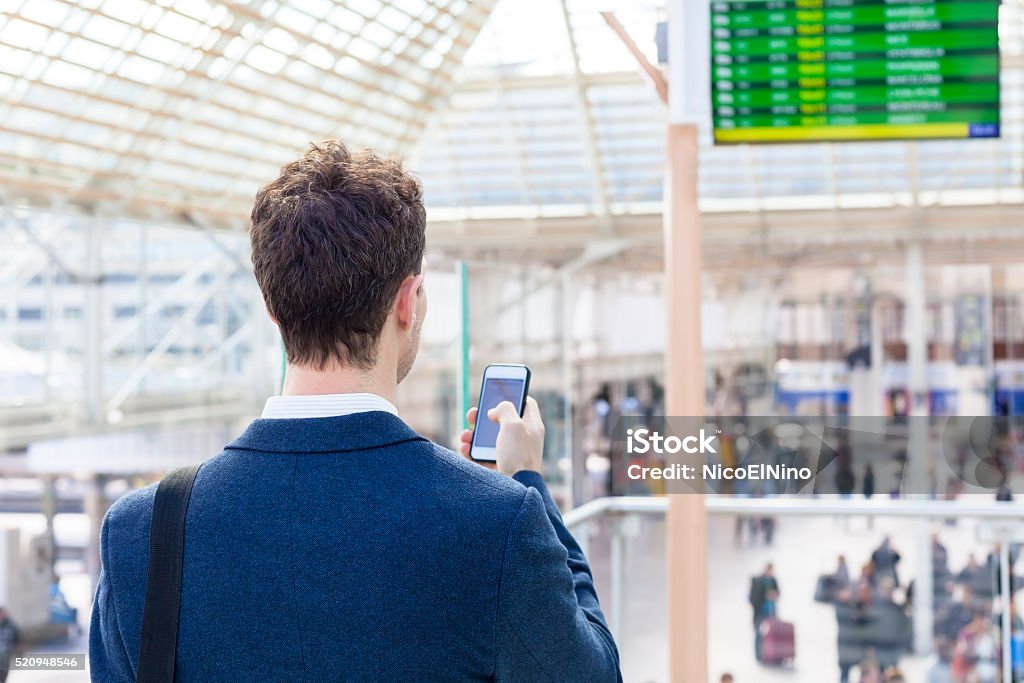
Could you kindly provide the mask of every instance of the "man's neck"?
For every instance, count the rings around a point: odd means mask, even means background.
[[[316,370],[306,367],[289,364],[286,369],[284,384],[281,392],[283,396],[297,396],[358,393],[372,393],[396,404],[396,383],[394,370],[388,375],[386,370],[376,367],[369,370],[333,367],[323,370]]]

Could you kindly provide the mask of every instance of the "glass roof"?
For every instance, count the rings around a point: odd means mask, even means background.
[[[87,205],[112,215],[125,213],[184,214],[199,222],[244,222],[254,190],[311,141],[333,135],[387,152],[405,153],[419,136],[435,107],[447,100],[453,75],[486,19],[493,1],[445,0],[307,0],[287,2],[260,0],[227,4],[204,0],[1,0],[0,9],[0,177],[10,189],[8,198]]]
[[[654,26],[665,17],[665,3],[641,0],[539,0],[507,0],[499,4],[466,59],[464,76],[450,103],[431,128],[416,158],[435,216],[455,219],[578,214],[618,215],[661,211],[666,111],[652,87],[641,80],[635,61],[597,11],[611,9],[652,63],[656,62]],[[1000,23],[1003,75],[1002,139],[984,140],[712,147],[708,120],[702,121],[701,202],[705,211],[786,208],[833,208],[837,206],[882,206],[906,202],[905,194],[917,192],[921,201],[943,203],[1024,202],[1024,0],[1003,0]]]
[[[0,0],[0,182],[6,201],[80,207],[105,214],[245,229],[253,192],[312,140],[337,135],[357,145],[410,156],[424,181],[432,217],[644,215],[660,210],[666,110],[598,11],[611,9],[653,62],[655,24],[665,17],[664,0],[283,0],[250,0],[229,5],[203,0]],[[1005,0],[1000,10],[1003,59],[1003,138],[996,141],[711,147],[705,121],[701,176],[702,206],[708,211],[887,204],[912,191],[940,203],[1020,202],[1024,178],[1024,0]]]

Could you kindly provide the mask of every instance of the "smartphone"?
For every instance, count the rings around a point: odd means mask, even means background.
[[[508,401],[518,408],[519,414],[523,415],[531,375],[530,371],[525,365],[507,364],[492,364],[485,367],[478,406],[478,414],[470,450],[471,458],[478,461],[496,462],[495,446],[499,427],[498,423],[487,417],[488,411],[504,401]]]

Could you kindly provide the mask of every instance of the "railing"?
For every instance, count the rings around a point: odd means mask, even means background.
[[[593,500],[567,512],[563,518],[566,527],[572,531],[585,554],[589,554],[589,524],[606,515],[614,515],[623,516],[627,519],[643,515],[660,517],[664,516],[668,505],[668,499],[663,497],[606,497]],[[621,633],[623,618],[624,573],[623,566],[624,535],[619,528],[613,530],[610,539],[610,601],[609,626],[617,638]]]
[[[1000,520],[1012,519],[1024,522],[1024,503],[976,502],[968,500],[888,499],[841,499],[835,496],[775,498],[731,498],[710,496],[704,501],[708,514],[724,514],[804,516],[812,515],[917,517],[925,518],[970,517]],[[605,513],[622,513],[660,516],[666,514],[669,497],[600,497],[571,510],[563,516],[566,526],[571,529]]]

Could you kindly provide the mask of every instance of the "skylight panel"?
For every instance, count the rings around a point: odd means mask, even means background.
[[[245,60],[246,63],[256,69],[272,75],[277,74],[284,66],[287,61],[287,57],[276,51],[265,47],[261,45],[257,45],[251,49]]]
[[[35,50],[47,40],[49,33],[45,27],[18,19],[11,19],[0,32],[0,41],[6,44],[31,50]]]
[[[4,46],[0,46],[0,72],[5,72],[14,75],[21,75],[29,65],[33,58],[32,53],[28,51]]]
[[[313,29],[317,23],[317,19],[306,13],[298,11],[288,6],[283,6],[279,10],[275,18],[277,22],[286,27],[302,34],[309,34]]]
[[[95,76],[95,72],[84,67],[64,62],[53,60],[43,72],[40,78],[45,82],[61,87],[72,89],[83,89],[89,85]]]
[[[382,4],[377,0],[347,0],[346,4],[358,13],[368,17],[376,16],[382,10]]]
[[[365,18],[345,7],[339,5],[330,15],[329,20],[333,25],[343,30],[350,35],[356,35],[363,27],[367,23]]]
[[[431,70],[440,66],[443,62],[443,55],[434,50],[428,50],[418,59],[418,64],[424,68]]]
[[[147,34],[140,42],[136,48],[136,52],[140,55],[162,63],[172,63],[181,50],[181,44],[172,40],[153,34]]]
[[[84,24],[80,31],[82,35],[92,40],[114,47],[120,47],[128,34],[132,29],[129,25],[100,15],[95,15]]]
[[[335,61],[335,57],[330,52],[320,45],[315,43],[311,43],[302,50],[301,59],[321,69],[326,70],[333,68]]]
[[[199,34],[201,29],[205,30],[204,25],[197,21],[184,16],[175,12],[166,12],[157,23],[154,28],[157,33],[181,43],[190,44]]]
[[[54,0],[34,0],[30,2],[23,3],[19,13],[24,17],[42,23],[57,26],[62,22],[70,9],[68,5]]]
[[[106,0],[100,10],[105,14],[132,25],[136,24],[142,19],[151,4],[143,0]]]
[[[395,32],[388,28],[378,23],[368,23],[359,34],[359,38],[368,41],[376,46],[387,47],[395,39]]]
[[[410,29],[413,22],[412,18],[408,15],[398,11],[389,6],[382,9],[380,13],[377,15],[376,20],[394,32],[400,34]]]
[[[389,4],[394,7],[410,16],[420,16],[430,5],[423,0],[392,0]]]
[[[64,56],[67,60],[97,71],[102,70],[112,52],[110,48],[82,38],[75,38],[70,41],[64,51]]]
[[[299,44],[291,34],[281,29],[276,27],[267,32],[263,39],[263,43],[270,48],[286,55],[294,53],[298,49]]]
[[[121,65],[117,70],[118,74],[132,80],[146,84],[152,84],[157,82],[165,70],[165,66],[159,62],[139,56],[129,56]]]
[[[205,0],[177,0],[174,4],[174,8],[180,13],[198,20],[203,20],[208,17],[213,9],[213,5]]]

